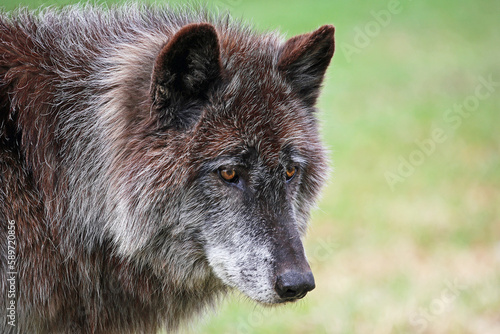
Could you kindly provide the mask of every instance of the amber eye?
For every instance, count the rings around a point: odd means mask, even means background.
[[[228,182],[234,183],[237,182],[238,178],[238,176],[235,170],[233,169],[219,169],[219,174],[222,179]]]
[[[290,181],[295,175],[297,171],[296,167],[292,166],[290,167],[288,167],[286,171],[286,181]]]

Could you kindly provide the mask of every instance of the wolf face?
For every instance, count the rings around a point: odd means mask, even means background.
[[[213,272],[226,285],[236,288],[256,301],[263,303],[279,303],[302,298],[315,287],[314,279],[306,259],[301,239],[305,232],[310,209],[325,178],[326,168],[324,154],[318,135],[314,107],[320,84],[334,51],[333,26],[324,26],[312,33],[295,37],[273,49],[266,45],[251,45],[229,48],[224,38],[220,41],[216,29],[208,24],[194,24],[183,27],[163,49],[156,60],[152,78],[151,93],[154,108],[163,126],[185,134],[188,144],[183,149],[191,167],[189,191],[182,206],[181,226],[191,226],[195,220],[199,232],[198,241]]]

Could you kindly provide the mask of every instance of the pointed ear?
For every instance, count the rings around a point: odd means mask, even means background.
[[[323,80],[324,75],[334,53],[334,27],[330,25],[324,25],[312,33],[296,36],[288,40],[282,47],[278,62],[278,67],[297,94],[310,106],[314,105],[319,94],[319,89]]]
[[[218,38],[215,28],[206,22],[199,24],[189,24],[180,29],[163,48],[156,59],[153,70],[150,92],[153,106],[160,114],[163,126],[181,129],[187,127],[197,120],[201,112],[200,108],[192,108],[193,104],[203,102],[209,89],[221,74],[220,51]]]

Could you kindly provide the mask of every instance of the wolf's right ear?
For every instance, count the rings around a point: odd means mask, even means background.
[[[307,105],[311,106],[315,104],[324,75],[334,53],[334,34],[335,28],[330,25],[325,25],[311,33],[305,34],[293,37],[286,42],[282,47],[278,62],[278,69],[285,77],[299,97],[301,97]]]
[[[164,126],[180,129],[187,127],[197,120],[201,111],[187,107],[194,103],[199,102],[206,98],[206,94],[213,83],[220,77],[221,71],[219,40],[215,29],[211,24],[202,23],[200,24],[189,24],[180,29],[162,49],[156,59],[153,70],[150,93],[153,108],[160,113],[160,117]]]

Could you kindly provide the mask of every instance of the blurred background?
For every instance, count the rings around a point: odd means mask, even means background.
[[[428,0],[353,1],[337,0],[306,1],[288,0],[221,0],[205,2],[211,7],[229,11],[235,16],[253,24],[258,31],[279,30],[288,37],[311,31],[323,24],[336,25],[336,53],[326,79],[319,103],[323,137],[330,151],[333,171],[318,208],[314,213],[306,245],[317,286],[303,301],[283,307],[263,308],[237,294],[229,298],[218,311],[213,311],[200,321],[180,330],[183,334],[206,333],[469,333],[500,333],[500,30],[499,22],[500,2],[489,0],[470,1]],[[0,7],[10,10],[21,5],[36,8],[42,5],[64,5],[72,1],[2,0]]]

